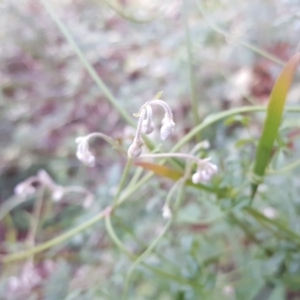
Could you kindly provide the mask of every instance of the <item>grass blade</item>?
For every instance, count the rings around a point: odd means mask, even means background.
[[[253,178],[251,188],[251,199],[253,199],[256,193],[258,186],[263,179],[264,174],[271,157],[271,153],[274,142],[277,135],[278,131],[281,121],[285,103],[288,92],[294,76],[295,72],[300,60],[300,53],[296,53],[288,62],[280,74],[275,83],[272,90],[270,97],[269,103],[267,109],[267,115],[265,120],[262,134],[259,141],[256,155],[254,163]]]

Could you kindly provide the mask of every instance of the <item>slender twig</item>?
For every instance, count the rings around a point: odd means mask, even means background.
[[[133,126],[135,125],[132,119],[125,109],[120,105],[118,101],[113,95],[106,85],[99,76],[94,69],[87,59],[82,51],[78,46],[66,26],[60,20],[55,12],[52,8],[49,1],[44,0],[40,0],[43,5],[49,14],[60,30],[63,35],[69,43],[72,46],[78,57],[92,78],[111,104],[120,114],[127,123]]]
[[[173,218],[171,215],[170,217],[163,228],[160,233],[148,247],[134,262],[130,268],[127,274],[124,287],[124,291],[123,298],[121,299],[125,300],[127,296],[130,282],[133,272],[140,263],[151,253],[158,243],[166,233],[172,224]],[[182,180],[178,180],[173,186],[169,192],[166,199],[166,203],[165,205],[169,206],[171,200],[173,195],[178,188],[178,184],[182,184]],[[177,199],[176,203],[177,202],[182,199],[182,193],[178,193]]]
[[[35,203],[33,213],[30,220],[30,229],[27,236],[26,241],[27,245],[32,249],[35,245],[35,241],[40,219],[42,208],[45,190],[45,187],[41,187],[38,193]],[[31,257],[31,261],[33,262],[33,254]]]
[[[113,4],[111,0],[104,0],[104,1],[106,4],[108,6],[116,13],[121,17],[126,20],[131,22],[140,24],[149,23],[154,20],[159,16],[156,15],[149,17],[151,18],[143,19],[139,19],[129,14],[125,11],[124,12],[124,8],[119,6],[117,1]],[[100,1],[95,1],[98,2]]]
[[[200,118],[198,112],[198,103],[196,93],[196,84],[194,71],[193,66],[193,61],[192,46],[191,41],[190,30],[188,20],[188,0],[182,0],[184,1],[183,6],[184,23],[185,31],[185,36],[188,62],[189,80],[190,91],[191,103],[191,107],[192,115],[194,120],[194,124],[196,125],[200,124]],[[200,134],[198,133],[197,137],[199,141],[201,139]]]
[[[207,16],[207,14],[200,0],[195,0],[195,2],[199,10],[207,24],[216,32],[222,35],[226,38],[227,41],[231,41],[236,43],[272,61],[280,65],[284,66],[286,63],[278,58],[267,52],[249,43],[236,38],[235,38],[228,33],[210,20]]]

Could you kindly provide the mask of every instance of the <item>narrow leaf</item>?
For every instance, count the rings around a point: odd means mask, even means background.
[[[295,72],[300,60],[300,52],[290,59],[280,74],[273,87],[270,97],[269,103],[267,109],[267,115],[265,120],[262,134],[259,141],[256,155],[254,163],[253,174],[251,197],[253,199],[256,193],[258,186],[262,180],[267,166],[270,160],[273,145],[278,132],[287,95],[294,76]]]
[[[172,169],[168,167],[156,164],[145,162],[138,161],[134,164],[147,170],[151,171],[160,176],[168,178],[174,181],[178,180],[184,176],[184,173],[180,171]],[[186,185],[194,187],[212,193],[216,194],[219,198],[232,196],[231,189],[227,187],[217,188],[219,187],[212,187],[207,185],[201,184],[195,184],[189,179],[187,180],[186,181]]]
[[[168,167],[156,164],[145,162],[138,161],[134,163],[136,164],[135,165],[139,166],[145,169],[153,172],[158,175],[171,179],[174,181],[178,180],[179,179],[183,176],[183,172],[172,169]]]

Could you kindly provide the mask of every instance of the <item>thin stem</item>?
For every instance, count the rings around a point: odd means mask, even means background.
[[[112,225],[110,216],[108,214],[106,218],[105,217],[106,228],[109,235],[113,241],[119,248],[121,250],[133,260],[139,259],[135,255],[130,252],[123,244],[118,237],[115,232]],[[186,280],[180,277],[178,277],[172,274],[167,273],[163,271],[158,268],[156,268],[143,262],[141,262],[142,265],[156,274],[157,274],[163,277],[166,277],[175,281],[181,284],[185,284],[193,286],[197,286],[197,283],[193,283],[192,281]]]
[[[125,10],[124,12],[124,8],[116,4],[118,3],[116,0],[115,4],[110,3],[113,1],[105,0],[103,1],[117,14],[124,19],[131,22],[140,24],[147,23],[148,23],[154,20],[159,16],[155,15],[150,17],[151,18],[145,19],[138,19],[131,15],[129,15]],[[97,0],[96,2],[98,2]]]
[[[136,133],[134,140],[135,141],[141,141],[142,137],[141,139],[142,131],[142,125],[146,115],[146,109],[145,107],[141,110],[137,126]]]
[[[207,16],[207,14],[203,6],[202,5],[200,0],[195,0],[195,2],[199,10],[207,24],[216,32],[222,35],[229,41],[229,40],[234,42],[244,47],[249,49],[254,52],[278,64],[284,66],[286,63],[278,58],[263,50],[247,42],[236,39],[233,37],[228,33],[210,20]]]
[[[107,135],[99,132],[93,132],[95,133],[91,133],[84,137],[88,140],[92,139],[93,138],[98,137],[103,139],[108,143],[114,148],[115,148],[122,153],[122,154],[127,155],[126,151],[113,139]]]
[[[74,228],[46,242],[32,248],[12,254],[6,256],[2,256],[0,260],[3,263],[8,263],[19,260],[24,259],[40,252],[44,251],[57,245],[62,243],[71,238],[80,232],[85,230],[92,226],[98,222],[111,212],[112,207],[107,207],[102,211],[95,216],[85,222]]]
[[[182,153],[159,153],[155,154],[148,154],[142,155],[135,159],[146,158],[167,158],[171,157],[180,158],[191,160],[198,164],[204,163],[210,160],[210,158],[200,159],[190,154]]]
[[[130,168],[132,164],[132,160],[133,159],[129,158],[126,163],[126,165],[122,175],[121,180],[119,184],[117,192],[113,199],[112,204],[113,202],[113,206],[116,206],[120,195],[123,188],[125,184],[127,177],[129,173]]]
[[[171,120],[172,118],[173,120],[173,114],[171,109],[168,104],[164,101],[159,99],[152,99],[154,100],[150,100],[147,104],[148,105],[157,105],[163,107],[163,108],[165,112]]]
[[[135,255],[130,252],[124,245],[117,236],[112,226],[110,214],[108,214],[105,219],[105,224],[107,232],[110,237],[120,250],[130,257],[131,259],[135,259]]]
[[[129,183],[127,186],[128,190],[129,189],[134,186],[135,186],[139,178],[143,172],[144,171],[143,168],[139,167],[137,168],[136,169],[136,170]]]
[[[213,124],[221,120],[230,116],[242,113],[246,113],[263,111],[267,110],[265,106],[243,106],[245,107],[241,107],[219,113],[209,115],[204,119],[202,123],[197,126],[187,134],[172,148],[170,152],[174,152],[179,150],[182,146],[189,142],[197,133],[203,130]],[[287,107],[286,106],[285,111],[292,112],[300,112],[300,107]]]
[[[269,175],[282,174],[280,173],[285,173],[294,169],[298,167],[299,165],[300,167],[300,160],[298,160],[280,169],[276,170],[269,170],[265,173]]]
[[[92,66],[88,61],[81,50],[76,43],[74,39],[65,25],[60,20],[57,15],[52,8],[49,1],[41,0],[41,2],[53,20],[56,24],[63,35],[69,43],[73,48],[77,55],[80,60],[92,78],[111,104],[120,114],[123,118],[129,125],[134,126],[134,122],[130,116],[123,107],[122,108],[117,100],[110,91],[106,85],[98,75]]]
[[[289,237],[291,240],[295,242],[299,245],[300,243],[300,235],[299,235],[295,232],[280,222],[275,220],[270,219],[265,216],[256,210],[250,207],[245,207],[245,211],[249,214],[255,219],[270,225],[272,225],[276,228],[280,230],[280,233],[285,233],[285,235]]]
[[[129,287],[129,285],[133,272],[138,265],[149,255],[156,246],[157,244],[165,234],[170,227],[170,226],[172,222],[172,217],[170,217],[161,232],[154,240],[149,246],[135,261],[130,268],[126,277],[124,290],[123,299],[125,300],[127,296]],[[168,194],[166,200],[166,205],[168,205],[169,204],[174,193],[177,188],[178,182],[176,182],[171,189]]]
[[[34,246],[35,242],[35,237],[37,232],[39,220],[40,218],[43,201],[45,189],[44,187],[40,187],[42,188],[38,191],[38,195],[35,203],[32,218],[31,216],[30,229],[28,235],[26,239],[29,246],[32,247]]]
[[[194,124],[197,125],[201,123],[200,118],[198,112],[198,104],[197,102],[195,76],[193,68],[193,61],[192,46],[188,21],[188,0],[182,0],[184,1],[183,5],[183,9],[185,33],[186,41],[185,40],[186,45],[188,61],[189,81],[190,90],[191,104],[192,115],[194,120]],[[200,135],[198,132],[197,138],[198,136],[198,140],[200,140]]]

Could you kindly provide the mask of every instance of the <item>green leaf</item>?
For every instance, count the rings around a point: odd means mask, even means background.
[[[300,60],[300,52],[290,59],[280,74],[273,87],[270,97],[269,103],[267,109],[267,115],[265,120],[262,134],[259,140],[257,151],[254,163],[253,174],[253,178],[251,188],[251,198],[253,199],[256,193],[259,184],[262,182],[265,170],[270,161],[272,148],[276,137],[278,132],[279,127],[281,123],[282,115],[288,92],[294,76],[295,72]]]

